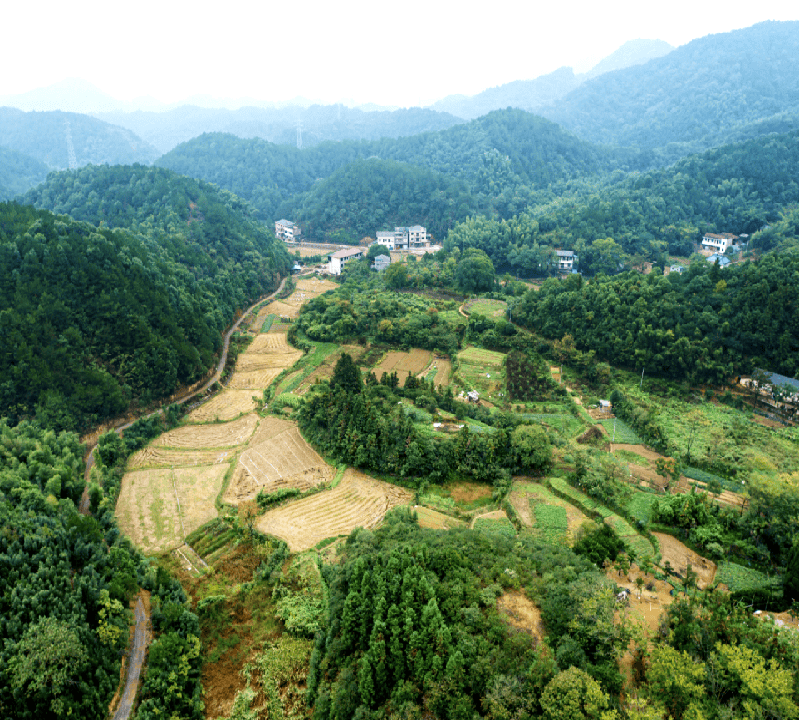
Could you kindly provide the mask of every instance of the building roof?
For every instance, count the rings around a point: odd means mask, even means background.
[[[382,262],[386,262],[390,263],[391,259],[390,256],[388,256],[384,254],[379,255],[375,257],[375,262],[379,261]]]
[[[718,261],[720,266],[725,266],[731,263],[730,259],[725,256],[715,253],[706,259],[709,263],[714,264]]]
[[[574,255],[574,251],[572,250],[556,250],[556,254],[560,257],[573,257]]]
[[[364,250],[361,248],[353,248],[351,249],[346,249],[337,251],[331,254],[330,257],[339,259],[348,258],[356,255],[363,254]]]
[[[764,374],[772,385],[777,385],[782,386],[787,385],[799,390],[799,380],[787,377],[773,372],[763,371]]]
[[[294,222],[285,219],[282,219],[275,222],[277,224],[285,226],[294,226]]]
[[[703,235],[703,239],[708,238],[718,240],[728,240],[737,239],[738,236],[731,233],[724,233],[720,234],[710,233],[706,233]]]

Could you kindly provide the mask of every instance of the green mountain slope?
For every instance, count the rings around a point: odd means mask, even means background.
[[[582,85],[549,109],[538,112],[592,142],[647,148],[667,148],[668,157],[676,157],[726,142],[741,128],[782,113],[799,111],[799,76],[796,72],[796,57],[799,50],[799,22],[765,22],[745,29],[698,39],[646,64],[605,74]]]
[[[27,112],[4,106],[0,111],[0,145],[28,155],[45,164],[52,169],[64,169],[71,166],[69,146],[71,140],[76,166],[92,164],[152,163],[158,156],[158,151],[129,130],[78,113],[50,112]]]
[[[259,217],[269,222],[288,212],[282,204],[296,194],[310,190],[314,183],[357,159],[372,158],[397,161],[435,171],[463,181],[472,193],[481,196],[480,203],[489,210],[497,205],[503,212],[512,205],[514,197],[521,188],[521,199],[515,202],[520,210],[532,190],[570,179],[617,169],[637,169],[648,165],[649,157],[644,153],[607,149],[578,140],[551,122],[522,111],[509,109],[492,113],[469,123],[433,133],[371,142],[327,143],[302,151],[292,147],[275,145],[256,139],[242,140],[229,135],[212,134],[204,135],[178,147],[158,160],[158,164],[183,174],[213,182],[249,200],[257,209]],[[395,214],[404,200],[400,197],[388,209]],[[509,196],[495,203],[503,194]]]
[[[116,112],[98,113],[96,117],[131,130],[165,153],[182,143],[205,133],[224,132],[243,138],[259,138],[275,143],[296,145],[298,121],[302,124],[302,145],[307,148],[326,141],[359,140],[375,140],[384,137],[397,137],[444,129],[463,121],[448,113],[419,108],[369,112],[340,105],[323,106],[313,105],[309,107],[292,106],[280,108],[243,107],[236,110],[184,106],[163,112]]]
[[[271,234],[249,218],[239,199],[207,185],[156,168],[103,166],[52,174],[46,183],[30,193],[25,200],[90,222],[80,222],[27,206],[8,204],[0,206],[0,326],[0,415],[15,419],[32,417],[54,428],[81,429],[125,409],[131,400],[145,401],[170,394],[181,384],[194,382],[209,368],[221,342],[221,334],[236,311],[276,285],[288,266],[288,256]]]
[[[0,147],[0,200],[8,200],[19,194],[24,193],[32,187],[44,181],[49,170],[45,164],[27,155],[4,147]]]
[[[441,239],[455,222],[478,210],[477,201],[468,191],[463,183],[436,172],[393,161],[369,159],[356,161],[338,170],[307,193],[282,206],[286,214],[299,220],[305,237],[312,240],[321,240],[333,236],[345,242],[356,242],[364,236],[374,237],[377,230],[393,228],[398,225],[422,224],[437,238]]]

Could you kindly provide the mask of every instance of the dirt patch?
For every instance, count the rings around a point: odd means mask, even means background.
[[[372,528],[378,525],[391,507],[408,503],[412,497],[411,491],[374,479],[353,469],[348,469],[338,486],[334,489],[318,493],[267,512],[257,523],[258,530],[285,540],[293,552],[306,550],[330,536],[347,535],[356,527]]]
[[[457,503],[469,503],[492,495],[492,488],[482,484],[463,481],[451,485],[447,489],[452,499]]]
[[[417,505],[412,507],[412,510],[417,513],[418,519],[418,525],[422,528],[445,530],[453,528],[465,526],[465,522],[455,518],[426,507]]]
[[[611,453],[617,450],[624,450],[632,452],[649,460],[656,461],[664,456],[640,444],[614,444],[616,443],[610,445],[610,451]],[[603,430],[607,433],[606,429]]]
[[[137,470],[147,468],[165,468],[199,466],[205,466],[220,463],[230,463],[235,455],[236,450],[219,450],[205,451],[179,450],[149,446],[132,455],[128,462],[127,470]]]
[[[282,331],[271,330],[270,332],[259,334],[248,347],[247,354],[280,353],[299,352],[288,344],[286,332]]]
[[[540,609],[521,592],[513,591],[504,594],[497,599],[497,609],[501,617],[514,628],[525,632],[539,640],[545,636],[545,631],[541,615]]]
[[[390,375],[392,372],[396,372],[399,378],[400,385],[404,385],[409,373],[415,376],[419,374],[429,365],[433,354],[429,351],[421,349],[413,349],[409,352],[393,351],[389,351],[379,365],[374,368],[375,374],[379,380],[384,372]]]
[[[250,389],[238,390],[226,389],[192,411],[187,416],[187,421],[194,423],[199,423],[217,420],[231,420],[243,414],[252,412],[256,407],[256,403],[253,399],[253,393]]]
[[[531,528],[534,524],[534,520],[532,516],[532,512],[528,493],[515,488],[508,496],[509,501],[523,525]]]
[[[313,277],[308,278],[299,278],[296,282],[296,289],[307,294],[311,293],[318,295],[328,291],[339,287],[338,284],[331,281]]]
[[[219,424],[197,425],[184,426],[165,433],[153,441],[152,446],[190,449],[205,448],[221,448],[239,445],[247,441],[254,431],[258,421],[257,414],[251,413],[237,420]]]
[[[229,463],[191,468],[145,470],[126,473],[123,478],[116,511],[120,527],[142,551],[148,554],[162,553],[180,546],[187,535],[218,515],[214,502],[221,489],[223,479],[229,468]]]
[[[332,480],[335,473],[302,437],[295,425],[289,424],[285,430],[256,445],[250,444],[249,448],[242,453],[236,470],[223,499],[227,503],[237,504],[254,499],[261,490],[269,494],[283,488],[295,488],[304,491]]]
[[[474,528],[477,520],[482,519],[493,521],[509,520],[504,510],[496,510],[477,515],[473,518],[470,527]]]
[[[451,362],[448,360],[439,360],[434,361],[437,368],[437,372],[433,380],[434,386],[439,387],[437,386],[445,387],[449,384],[452,373]]]
[[[697,581],[699,588],[705,588],[713,583],[717,568],[715,563],[699,555],[670,535],[654,531],[653,535],[658,539],[662,557],[661,566],[668,560],[672,568],[684,578],[688,567],[689,562],[698,577]]]

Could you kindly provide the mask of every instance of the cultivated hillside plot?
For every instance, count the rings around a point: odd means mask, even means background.
[[[400,386],[404,384],[409,372],[415,376],[422,372],[430,363],[432,359],[432,352],[421,349],[413,349],[409,352],[393,351],[389,351],[379,365],[373,369],[377,378],[380,379],[384,372],[390,375],[392,372],[396,372],[400,382]]]
[[[152,445],[158,447],[184,448],[188,449],[232,447],[244,443],[252,434],[257,424],[258,418],[256,414],[252,413],[237,420],[224,423],[181,427],[163,434],[153,441]]]
[[[214,502],[230,464],[218,464],[193,468],[145,470],[128,472],[123,478],[116,511],[120,527],[142,551],[148,554],[168,551],[181,545],[186,535],[217,516]]]
[[[253,399],[253,391],[249,389],[226,389],[189,413],[187,417],[188,422],[199,423],[218,420],[230,420],[244,413],[252,412],[256,407],[256,403]]]
[[[204,466],[222,463],[230,463],[236,451],[232,449],[208,450],[179,450],[161,447],[156,447],[151,445],[140,450],[130,457],[127,468],[131,470],[147,468],[162,468]]]
[[[247,349],[246,354],[279,353],[289,353],[302,355],[302,353],[288,344],[286,332],[268,332],[270,333],[259,334],[252,342]]]
[[[285,422],[288,427],[257,444],[251,443],[249,448],[242,454],[223,500],[235,505],[254,499],[261,490],[268,494],[283,488],[297,488],[303,491],[332,479],[335,473],[301,436],[296,425]]]
[[[348,469],[339,485],[335,489],[318,493],[267,512],[256,525],[259,531],[279,537],[287,542],[292,552],[306,550],[328,537],[348,534],[356,527],[373,528],[380,522],[391,507],[408,503],[413,498],[411,491],[379,481],[352,469]]]

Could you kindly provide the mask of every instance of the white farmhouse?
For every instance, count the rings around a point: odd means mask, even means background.
[[[715,252],[721,255],[739,238],[731,233],[713,234],[715,233],[708,233],[703,236],[701,244],[702,250]]]
[[[278,239],[282,239],[290,242],[298,239],[301,234],[300,226],[286,219],[282,219],[275,222],[275,235]]]
[[[328,268],[330,273],[334,275],[340,275],[345,264],[352,260],[356,260],[363,257],[366,250],[363,248],[352,248],[337,251],[331,254]]]

